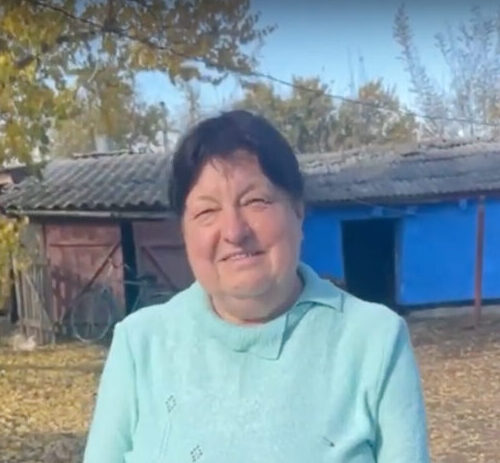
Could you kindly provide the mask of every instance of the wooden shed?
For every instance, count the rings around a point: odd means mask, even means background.
[[[49,332],[48,337],[54,337],[50,327],[63,326],[73,302],[83,290],[91,285],[102,284],[111,288],[119,306],[120,316],[125,316],[130,309],[138,289],[126,283],[146,274],[154,277],[156,290],[168,292],[180,291],[193,280],[187,261],[177,219],[169,210],[167,194],[167,178],[169,166],[169,156],[157,153],[138,154],[122,153],[95,153],[68,159],[53,160],[43,169],[41,177],[29,177],[0,196],[0,207],[4,213],[25,215],[30,218],[30,226],[25,240],[33,261],[29,274],[23,272],[17,293],[21,322],[27,330],[36,329]]]

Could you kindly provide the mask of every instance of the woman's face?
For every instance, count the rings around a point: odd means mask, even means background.
[[[211,296],[228,299],[257,299],[271,302],[276,300],[276,294],[289,291],[295,282],[302,233],[303,205],[291,200],[287,194],[272,184],[262,171],[256,157],[244,151],[238,151],[231,159],[216,159],[206,164],[202,169],[198,179],[188,195],[182,221],[183,230],[188,258],[195,277]]]

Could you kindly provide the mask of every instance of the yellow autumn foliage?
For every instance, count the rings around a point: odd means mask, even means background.
[[[107,126],[119,125],[121,115],[109,101],[108,93],[113,100],[124,84],[133,84],[133,77],[145,71],[158,71],[173,82],[195,79],[217,83],[231,71],[248,72],[256,65],[256,58],[252,52],[274,28],[260,25],[260,15],[251,8],[250,0],[237,0],[218,2],[199,0],[169,2],[158,0],[151,1],[65,0],[39,2],[28,0],[0,0],[0,118],[9,130],[0,130],[0,162],[18,160],[30,164],[34,151],[47,158],[50,153],[52,135],[61,123],[70,122],[76,115],[85,110],[87,101],[97,102]],[[100,131],[107,127],[96,126]]]
[[[15,259],[18,265],[22,267],[28,265],[29,261],[28,256],[21,244],[21,240],[22,232],[28,224],[28,217],[16,218],[12,218],[4,216],[0,216],[0,309],[4,304],[9,296],[12,281],[11,274],[11,268],[13,259]]]

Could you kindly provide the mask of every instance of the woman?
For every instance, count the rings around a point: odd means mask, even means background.
[[[102,377],[84,459],[86,463],[156,462],[249,463],[319,463],[428,463],[425,417],[419,378],[405,323],[399,316],[384,307],[359,300],[322,279],[308,266],[298,261],[304,215],[303,182],[296,159],[288,143],[266,120],[244,111],[232,111],[202,122],[185,137],[175,154],[169,186],[170,205],[180,216],[187,254],[196,282],[165,304],[144,309],[118,324]]]

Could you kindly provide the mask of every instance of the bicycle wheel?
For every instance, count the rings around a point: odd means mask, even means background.
[[[80,295],[73,305],[70,312],[70,319],[72,334],[78,339],[83,342],[94,342],[103,339],[114,323],[115,303],[113,296],[108,288],[90,288]]]

